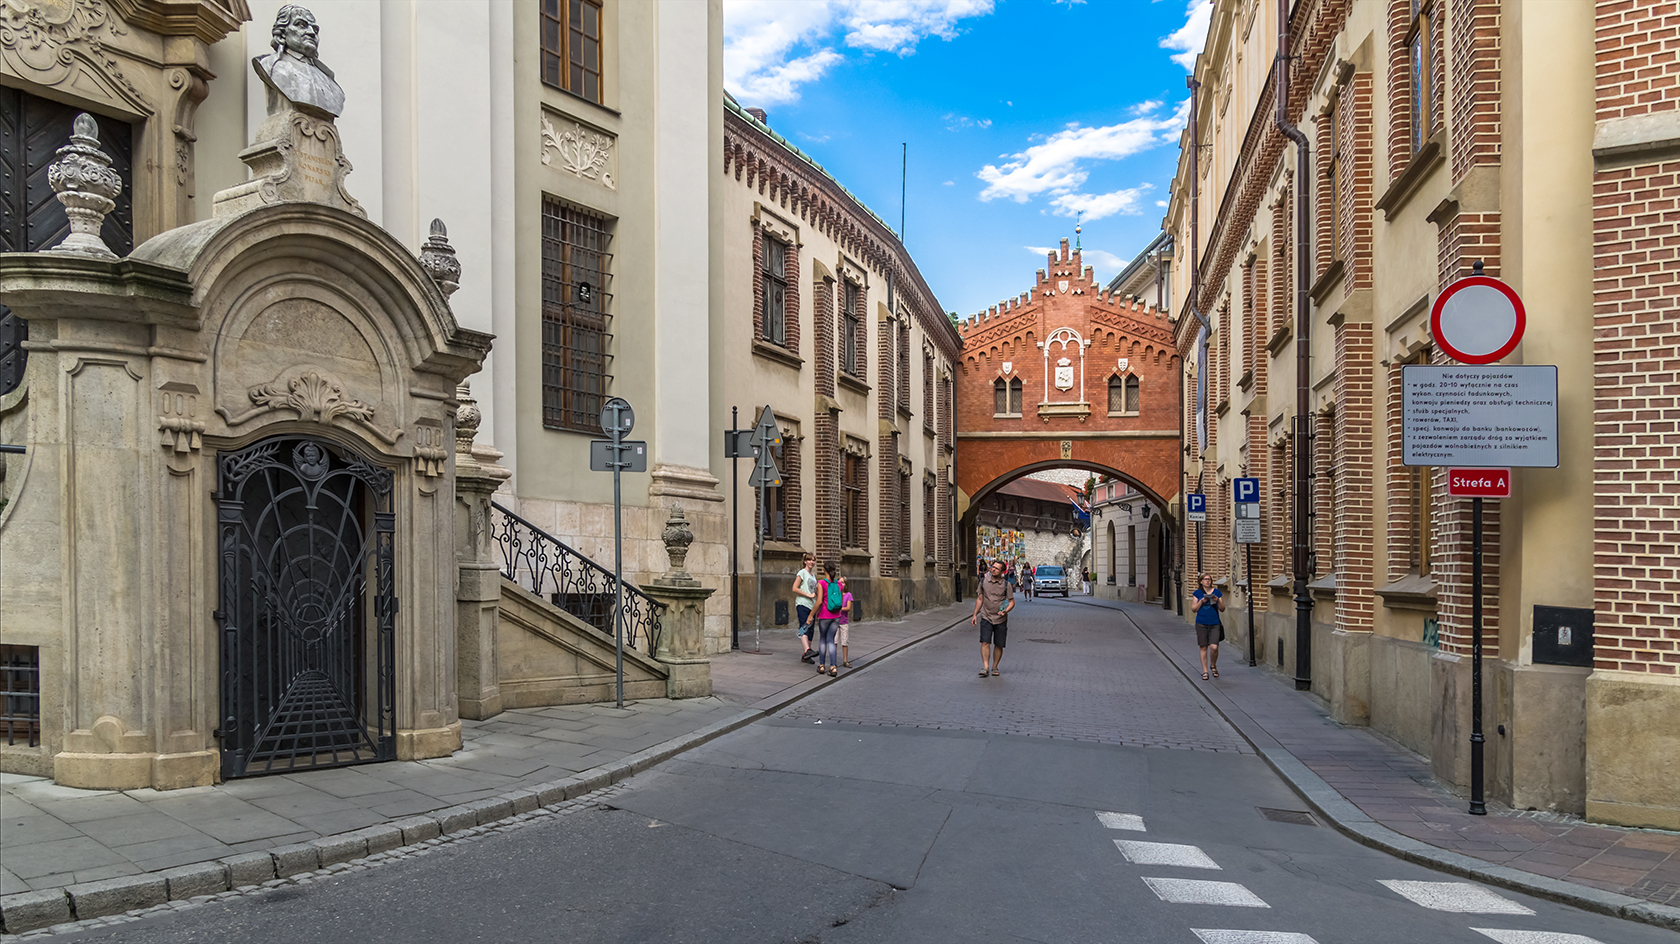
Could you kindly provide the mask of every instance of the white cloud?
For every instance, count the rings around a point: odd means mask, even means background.
[[[1132,115],[1145,115],[1159,108],[1164,103],[1159,100],[1147,100],[1132,106],[1129,110]]]
[[[954,186],[954,180],[948,180],[943,182],[943,186]]]
[[[1177,139],[1188,111],[1182,106],[1169,116],[1145,115],[1104,127],[1079,127],[1076,123],[1017,153],[1000,156],[1001,165],[986,165],[975,175],[988,185],[979,195],[982,202],[1006,198],[1022,204],[1043,193],[1052,196],[1051,206],[1057,215],[1098,219],[1118,213],[1135,213],[1137,200],[1149,189],[1148,185],[1101,194],[1085,194],[1080,192],[1089,175],[1084,164],[1092,160],[1119,160]],[[1160,105],[1147,103],[1153,113]]]
[[[972,128],[977,128],[983,130],[989,128],[993,122],[990,118],[975,119],[953,113],[948,113],[941,119],[947,122],[946,126],[947,130],[956,131]]]
[[[1196,57],[1203,49],[1211,20],[1212,0],[1190,0],[1186,9],[1186,22],[1182,27],[1159,41],[1160,48],[1179,51],[1169,58],[1188,71],[1193,70]]]
[[[1162,208],[1166,208],[1170,206],[1169,201],[1165,200],[1158,200],[1154,202],[1156,207]]]
[[[1106,271],[1116,274],[1125,268],[1129,261],[1105,251],[1096,249],[1086,249],[1081,251],[1084,261],[1094,266],[1099,272]]]
[[[726,86],[744,103],[764,106],[798,101],[802,85],[816,80],[844,58],[835,48],[836,40],[851,48],[909,56],[923,38],[933,36],[950,41],[959,34],[958,24],[963,18],[990,14],[994,0],[776,0],[724,0],[724,65]]]
[[[1051,201],[1055,214],[1067,217],[1080,217],[1086,220],[1099,220],[1116,214],[1135,215],[1139,214],[1138,201],[1142,195],[1153,189],[1153,185],[1145,183],[1135,188],[1123,189],[1103,194],[1089,194],[1071,193],[1060,195]]]
[[[1025,246],[1024,248],[1035,255],[1042,256],[1047,256],[1050,254],[1057,253],[1058,249],[1050,247],[1043,247]]]

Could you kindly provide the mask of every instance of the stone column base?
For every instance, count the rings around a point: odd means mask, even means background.
[[[462,727],[460,721],[440,728],[399,730],[396,736],[397,759],[406,761],[448,756],[462,748]]]
[[[219,752],[211,750],[171,754],[143,753],[96,753],[62,752],[53,756],[53,779],[58,785],[86,789],[120,790],[146,788],[162,790],[211,785],[217,782],[220,767]]]
[[[1368,648],[1371,637],[1370,632],[1348,632],[1338,629],[1328,633],[1322,664],[1332,717],[1339,723],[1364,726],[1370,724],[1370,654]],[[1321,670],[1314,666],[1315,686]]]
[[[667,697],[673,699],[704,697],[712,696],[713,690],[709,660],[694,660],[668,661],[660,660],[670,672],[667,681]]]

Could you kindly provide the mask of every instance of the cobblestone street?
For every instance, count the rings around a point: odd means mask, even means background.
[[[871,669],[869,684],[836,686],[797,703],[781,715],[786,718],[1050,737],[1132,746],[1252,754],[1251,748],[1121,615],[1111,611],[1057,600],[1039,599],[1021,603],[1010,615],[1009,639],[998,677],[979,678],[978,632],[965,623]]]

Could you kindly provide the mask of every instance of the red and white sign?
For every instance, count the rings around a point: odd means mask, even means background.
[[[1455,497],[1507,498],[1510,494],[1511,469],[1466,468],[1448,468],[1448,495]]]
[[[1521,340],[1526,324],[1525,309],[1517,293],[1506,283],[1487,276],[1472,276],[1456,281],[1441,293],[1432,308],[1430,322],[1431,332],[1441,350],[1462,364],[1486,364],[1507,356]]]

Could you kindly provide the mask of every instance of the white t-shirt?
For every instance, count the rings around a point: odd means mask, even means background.
[[[802,568],[796,575],[796,579],[799,589],[798,598],[796,603],[810,607],[815,607],[815,596],[818,582],[816,576],[807,569]]]

